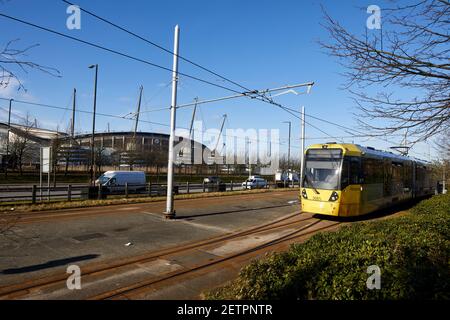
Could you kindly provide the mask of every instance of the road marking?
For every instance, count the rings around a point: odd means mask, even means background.
[[[230,233],[232,230],[225,228],[218,227],[204,224],[197,223],[180,219],[172,219],[168,220],[163,218],[165,217],[161,214],[158,214],[150,212],[142,212],[145,214],[150,215],[150,216],[159,218],[162,221],[172,222],[177,223],[181,223],[191,225],[199,228],[217,231],[223,233]]]
[[[214,226],[187,221],[182,219],[171,219],[169,220],[165,219],[163,215],[150,212],[142,212],[145,214],[158,218],[162,221],[165,221],[178,223],[182,223],[194,226],[203,229],[212,230],[217,231],[223,233],[229,233],[233,231],[230,229]]]
[[[136,208],[131,207],[127,207],[125,208],[121,208],[115,209],[118,211],[123,211],[136,210]]]

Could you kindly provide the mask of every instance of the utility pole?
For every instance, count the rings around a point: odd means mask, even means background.
[[[284,123],[288,123],[289,125],[289,129],[288,146],[288,172],[290,169],[290,157],[291,141],[291,121],[284,121]]]
[[[172,79],[172,89],[171,106],[170,108],[171,112],[170,127],[169,150],[168,158],[167,181],[167,191],[166,208],[165,217],[169,219],[174,218],[176,213],[174,209],[173,198],[173,178],[174,147],[175,134],[176,120],[176,113],[177,95],[178,73],[178,64],[179,42],[179,34],[180,30],[178,25],[175,26],[174,43],[173,68]]]
[[[10,99],[9,102],[8,122],[7,136],[6,149],[6,158],[5,175],[5,179],[7,178],[9,161],[9,147],[10,133],[11,115],[12,103],[13,99]]]
[[[143,87],[141,84],[140,88],[140,92],[138,102],[136,117],[134,132],[133,140],[135,140],[136,134],[138,127],[139,118],[141,105],[142,95],[143,91]]]
[[[304,162],[305,154],[304,156],[305,144],[305,108],[303,105],[301,108],[301,154],[301,159],[300,180],[300,187],[301,185],[303,180],[304,170]]]
[[[75,113],[76,105],[76,88],[74,88],[73,91],[73,100],[72,113],[71,130],[71,136],[72,140],[74,139],[75,125],[75,119],[76,111]]]
[[[94,94],[93,115],[93,125],[92,129],[91,146],[91,166],[90,171],[91,181],[91,185],[93,185],[95,180],[95,174],[96,176],[95,169],[96,171],[95,164],[95,151],[94,153],[95,145],[95,126],[96,110],[97,88],[98,68],[98,64],[94,64],[96,65],[90,65],[89,67],[90,69],[95,68],[94,90]]]

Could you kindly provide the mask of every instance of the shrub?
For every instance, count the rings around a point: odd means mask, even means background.
[[[400,217],[377,221],[357,223],[340,229],[339,231],[317,234],[302,244],[295,244],[286,252],[271,254],[260,260],[255,260],[242,269],[237,279],[223,287],[207,293],[206,297],[210,299],[449,299],[450,277],[449,265],[450,259],[450,194],[423,201],[411,210],[410,214]],[[381,270],[381,289],[367,290],[366,282],[369,275],[366,269],[371,265],[378,265]]]

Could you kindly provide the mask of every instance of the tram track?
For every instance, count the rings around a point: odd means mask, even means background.
[[[316,220],[299,229],[277,238],[263,243],[252,248],[205,263],[196,265],[192,267],[170,273],[165,275],[127,286],[107,291],[100,294],[89,297],[89,300],[125,299],[132,299],[137,298],[141,295],[152,289],[152,286],[156,285],[160,286],[166,282],[175,281],[179,282],[184,277],[192,277],[194,273],[201,271],[207,268],[214,268],[218,269],[221,265],[228,264],[234,259],[243,258],[248,255],[254,254],[269,247],[273,247],[282,243],[310,235],[311,234],[332,229],[343,223],[341,222],[337,222],[318,228],[307,231],[309,229],[325,220],[312,218]]]
[[[191,250],[226,242],[241,237],[245,237],[257,233],[291,227],[304,221],[313,220],[318,220],[312,217],[299,217],[299,213],[295,212],[277,220],[255,227],[233,233],[198,241],[175,247],[159,250],[128,258],[117,260],[94,263],[83,267],[83,278],[84,280],[91,276],[97,276],[118,271],[123,268],[127,268],[131,266],[144,263],[155,260],[162,257],[177,254]],[[29,280],[18,284],[0,287],[0,299],[19,299],[51,286],[56,286],[61,284],[65,285],[68,275],[64,272],[58,272],[47,276]]]
[[[285,250],[288,244],[304,240],[315,233],[339,228],[341,224],[357,223],[358,220],[352,221],[323,218],[304,213],[294,212],[276,220],[243,230],[224,234],[214,237],[154,251],[135,256],[107,261],[94,262],[82,267],[83,284],[94,287],[94,292],[82,293],[80,297],[72,296],[66,286],[68,274],[63,271],[59,271],[43,277],[28,280],[22,283],[0,287],[0,299],[55,299],[64,298],[71,299],[75,298],[84,299],[138,299],[147,294],[152,294],[183,281],[188,281],[196,277],[207,276],[208,272],[215,272],[225,268],[232,268],[236,273],[236,265],[247,263],[250,259],[269,251]],[[193,258],[187,265],[182,263],[179,270],[166,269],[159,273],[144,275],[141,271],[141,279],[122,282],[124,278],[135,270],[142,270],[155,262],[162,261],[178,263],[178,257],[185,255]],[[211,249],[227,245],[232,247],[235,243],[249,238],[260,240],[254,241],[255,245],[249,246],[243,250],[220,254],[207,261],[200,259],[195,259],[195,252],[209,253]],[[382,215],[374,219],[388,218]],[[111,280],[114,284],[111,290],[105,290],[111,287]],[[114,283],[118,276],[123,278]],[[403,213],[399,210],[395,215]],[[272,237],[265,237],[268,233]]]

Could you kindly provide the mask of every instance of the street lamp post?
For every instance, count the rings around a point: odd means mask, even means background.
[[[91,184],[93,186],[96,173],[95,172],[95,154],[94,150],[95,146],[95,141],[94,137],[95,133],[95,125],[96,111],[97,89],[98,68],[98,64],[94,64],[96,65],[90,65],[89,67],[90,69],[95,68],[94,90],[94,94],[93,115],[92,131],[91,144],[91,165],[90,170]]]
[[[306,124],[305,117],[305,108],[303,105],[301,108],[301,147],[300,152],[301,152],[300,156],[301,161],[300,178],[300,187],[301,187],[303,180],[304,171],[305,161],[304,163],[305,157],[304,153],[305,149],[305,122]]]
[[[8,122],[7,136],[6,140],[6,155],[5,174],[5,179],[7,178],[9,161],[9,146],[10,132],[11,114],[12,103],[13,99],[10,99],[9,102]]]
[[[288,145],[288,172],[290,169],[290,157],[291,141],[291,121],[285,121],[282,123],[287,123],[289,124],[289,128]]]

